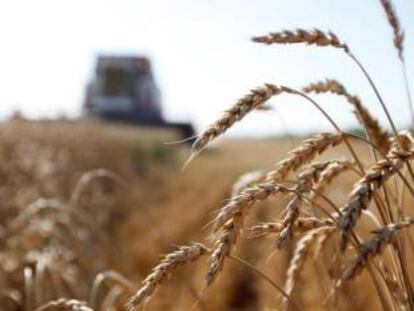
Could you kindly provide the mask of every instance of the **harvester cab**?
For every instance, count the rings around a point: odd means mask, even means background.
[[[145,57],[105,56],[99,56],[97,62],[93,79],[87,86],[83,109],[86,116],[98,117],[106,120],[126,122],[143,126],[169,128],[178,130],[182,138],[194,137],[194,127],[189,123],[172,123],[165,121],[162,115],[161,103],[159,90],[154,80],[149,60]]]

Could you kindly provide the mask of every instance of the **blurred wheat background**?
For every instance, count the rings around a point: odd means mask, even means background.
[[[259,169],[269,169],[293,147],[300,144],[300,139],[279,138],[258,140],[237,139],[229,141],[207,152],[181,174],[180,169],[188,154],[186,146],[166,145],[160,143],[175,138],[171,133],[147,131],[141,128],[113,126],[99,123],[63,122],[36,122],[13,120],[1,126],[2,157],[1,162],[2,199],[1,224],[1,302],[2,310],[32,310],[58,298],[74,298],[91,303],[94,310],[119,310],[136,287],[136,282],[142,279],[163,254],[173,251],[177,245],[199,240],[210,230],[203,227],[211,220],[215,210],[231,195],[233,182],[244,172]],[[230,262],[217,284],[207,290],[203,290],[205,262],[182,270],[157,292],[157,297],[147,307],[152,310],[186,310],[198,301],[196,308],[203,310],[247,310],[279,308],[274,289],[243,266]],[[244,242],[237,251],[238,255],[258,265],[276,281],[283,282],[292,249],[283,250],[275,256],[262,256],[261,252],[268,253],[269,241]],[[259,208],[251,223],[272,218],[285,203],[276,198],[262,204],[269,208]],[[357,176],[347,172],[341,179],[341,187],[328,190],[338,201],[345,199]],[[375,306],[375,301],[357,291],[353,295],[353,306]],[[318,296],[319,287],[302,294],[309,303],[317,306],[323,296]],[[345,152],[342,147],[328,154],[340,158]],[[367,147],[357,146],[361,155],[368,156]],[[313,263],[309,263],[309,277],[315,277]]]

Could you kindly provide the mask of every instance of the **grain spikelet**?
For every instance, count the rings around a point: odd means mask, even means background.
[[[294,233],[303,233],[308,231],[314,229],[325,226],[333,226],[334,222],[328,218],[322,218],[324,219],[313,217],[298,217],[294,223],[292,228]],[[248,229],[248,233],[249,237],[254,238],[263,237],[273,235],[281,232],[284,227],[282,221],[278,222],[263,223],[253,226]]]

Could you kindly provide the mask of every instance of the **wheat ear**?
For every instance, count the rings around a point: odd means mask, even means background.
[[[230,253],[237,241],[240,233],[241,227],[241,215],[237,215],[230,220],[223,226],[222,233],[216,241],[216,244],[212,253],[211,256],[207,274],[206,279],[207,286],[211,285],[217,277],[224,267],[224,263],[225,259]]]
[[[279,162],[276,169],[268,173],[265,178],[266,181],[259,183],[252,187],[245,189],[238,195],[231,198],[227,204],[220,209],[218,214],[213,221],[214,225],[213,230],[216,231],[235,214],[241,214],[243,219],[245,215],[245,210],[249,209],[255,202],[265,200],[271,195],[280,192],[293,192],[275,183],[285,178],[288,173],[296,170],[305,164],[313,160],[315,156],[324,152],[328,147],[338,145],[343,140],[343,136],[339,134],[322,133],[312,138],[305,140],[302,145],[290,152],[291,154],[288,158]]]
[[[352,279],[360,273],[367,264],[369,260],[378,255],[381,254],[385,246],[394,242],[395,240],[395,234],[400,230],[412,225],[414,221],[413,219],[407,219],[398,223],[391,224],[383,228],[374,231],[374,237],[365,242],[360,246],[358,254],[354,258],[348,265],[340,280],[339,285],[340,285]]]
[[[398,53],[399,58],[401,62],[405,87],[408,101],[409,109],[411,116],[412,125],[414,128],[414,113],[412,105],[412,98],[411,94],[409,80],[408,82],[407,70],[404,57],[404,33],[400,25],[400,23],[396,13],[390,1],[388,0],[380,0],[381,4],[385,12],[390,25],[393,31],[393,40],[394,46]]]
[[[181,246],[175,251],[166,255],[162,260],[143,281],[141,288],[128,300],[127,307],[131,310],[135,310],[143,301],[150,299],[153,294],[163,281],[169,278],[174,270],[178,267],[195,261],[210,252],[205,246],[199,243],[194,243],[189,246]]]
[[[399,20],[393,7],[390,1],[386,0],[380,0],[381,4],[383,7],[390,25],[392,28],[394,37],[393,40],[394,45],[398,52],[398,55],[401,60],[403,60],[403,51],[404,47],[403,44],[404,38],[404,34],[402,30],[400,25]]]
[[[285,30],[279,32],[271,33],[266,36],[258,36],[251,39],[255,42],[267,44],[289,44],[304,43],[310,45],[314,45],[322,47],[329,46],[336,48],[342,49],[346,52],[350,51],[348,47],[345,43],[341,42],[335,34],[331,32],[327,32],[327,33],[315,28],[314,30],[308,31],[310,30],[297,29],[293,31]]]
[[[365,129],[371,141],[383,152],[387,152],[390,146],[389,143],[389,136],[387,132],[382,128],[378,122],[362,104],[360,99],[356,96],[350,94],[347,90],[341,83],[336,80],[332,79],[327,79],[325,80],[316,82],[304,87],[302,90],[307,93],[315,92],[316,93],[330,93],[345,97],[350,104],[352,105],[354,113],[359,121]]]
[[[284,92],[284,88],[271,84],[265,84],[264,86],[251,90],[250,93],[240,99],[217,120],[198,136],[192,147],[193,154],[196,154],[200,152],[213,140],[222,134],[232,126],[236,122],[244,118],[248,113],[264,104],[267,101],[273,96],[278,95]]]
[[[309,193],[316,182],[319,180],[321,172],[333,162],[331,161],[324,161],[326,162],[316,163],[312,164],[308,169],[298,175],[297,182],[296,186],[294,188],[296,192],[302,195],[300,196],[297,194],[293,194],[294,197],[292,198],[286,207],[286,214],[282,221],[283,227],[276,241],[277,248],[281,248],[285,246],[291,239],[293,235],[293,227],[296,220],[299,216],[300,208],[302,201],[301,196],[304,195]]]
[[[343,137],[341,134],[321,133],[306,140],[297,148],[291,151],[289,157],[279,162],[276,169],[267,174],[266,179],[268,181],[275,181],[282,180],[291,172],[296,170],[305,164],[311,161],[319,154],[321,154],[325,151],[330,147],[336,146],[343,141]]]
[[[313,191],[309,193],[308,197],[311,201],[315,197],[317,193],[323,193],[328,185],[338,176],[343,172],[349,169],[352,169],[355,163],[351,161],[346,160],[342,161],[337,161],[328,166],[320,175],[318,182],[313,187]]]
[[[400,170],[405,161],[413,157],[414,152],[401,150],[397,147],[393,147],[387,155],[387,159],[378,161],[355,185],[347,202],[342,209],[342,214],[339,221],[339,226],[342,232],[341,233],[340,247],[343,252],[348,242],[350,236],[363,210],[367,208],[371,200],[374,193],[383,186],[386,181],[393,175]]]
[[[318,238],[325,236],[330,236],[337,229],[333,226],[326,226],[317,228],[310,231],[299,240],[295,248],[294,253],[290,262],[286,277],[285,286],[285,290],[288,295],[292,294],[296,283],[298,279],[307,257]]]

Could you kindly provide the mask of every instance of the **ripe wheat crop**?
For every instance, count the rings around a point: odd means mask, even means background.
[[[263,106],[268,100],[281,94],[298,96],[315,107],[332,125],[333,133],[321,133],[304,141],[267,173],[252,173],[249,180],[246,175],[237,182],[232,196],[220,208],[211,222],[212,234],[201,244],[178,248],[178,253],[195,248],[196,256],[191,256],[185,263],[208,256],[204,291],[219,281],[229,262],[234,261],[245,266],[275,290],[275,309],[300,310],[310,308],[303,298],[302,291],[313,291],[319,282],[321,300],[316,307],[320,309],[354,309],[359,307],[352,305],[352,291],[359,276],[364,273],[374,289],[370,300],[376,300],[384,310],[414,310],[414,297],[411,261],[414,255],[411,227],[414,221],[411,217],[414,175],[411,162],[414,155],[414,138],[410,132],[399,132],[375,83],[365,67],[355,55],[351,47],[334,33],[316,29],[310,30],[296,29],[277,32],[253,38],[253,42],[268,45],[292,45],[303,44],[320,48],[339,50],[351,59],[366,79],[388,120],[391,132],[384,129],[363,104],[357,95],[352,94],[337,80],[327,79],[304,86],[300,89],[268,82],[252,90],[238,101],[198,136],[193,146],[192,153],[186,165],[200,157],[209,144],[254,110]],[[251,264],[236,254],[239,244],[245,239],[247,244],[265,238],[272,238],[267,251],[260,250],[264,259],[272,253],[275,258],[286,248],[292,250],[283,283],[277,283],[259,267]],[[336,121],[319,104],[316,97],[311,95],[329,93],[345,97],[366,135],[360,137],[350,134],[341,129]],[[393,42],[404,73],[403,80],[406,86],[408,104],[412,113],[411,95],[407,78],[404,51],[404,35],[394,8],[388,0],[378,2],[383,8],[393,34]],[[264,223],[260,223],[247,227],[259,204],[272,198],[284,202],[278,213]],[[325,192],[327,187],[333,188],[341,183],[341,173],[351,170],[357,177],[347,199],[339,203]],[[157,279],[149,292],[147,278],[142,287],[131,299],[128,305],[132,310],[155,298],[153,287],[160,284]],[[349,152],[349,160],[330,158],[326,161],[316,162],[316,158],[343,144]],[[149,279],[163,266],[169,267],[183,264],[182,256],[171,253],[154,270]],[[304,277],[304,267],[309,261],[313,261],[320,277],[312,279]],[[354,147],[357,141],[371,150],[371,160],[362,159]],[[359,225],[364,220],[370,224],[370,234],[363,230]]]

